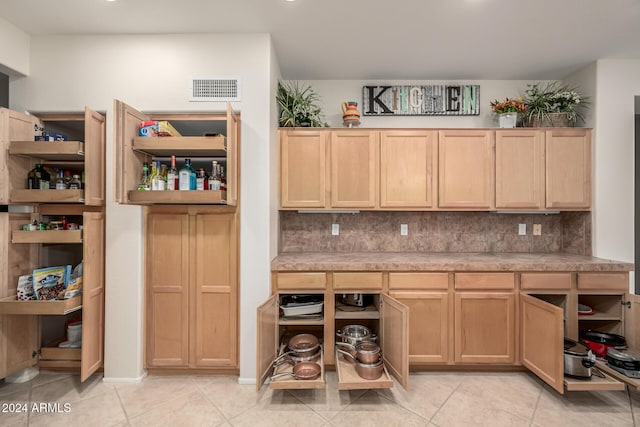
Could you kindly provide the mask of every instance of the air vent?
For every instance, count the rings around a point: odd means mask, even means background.
[[[240,101],[240,78],[218,77],[216,78],[193,78],[189,89],[190,93],[190,101],[197,102],[232,101]]]

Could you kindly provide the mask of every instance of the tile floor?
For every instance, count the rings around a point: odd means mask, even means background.
[[[410,378],[410,391],[405,391],[396,384],[391,390],[337,392],[335,372],[328,372],[326,390],[274,391],[265,386],[258,392],[251,385],[238,385],[236,376],[197,376],[147,377],[141,384],[108,384],[103,382],[100,374],[81,384],[77,375],[49,372],[42,372],[34,380],[21,384],[6,384],[0,381],[0,426],[169,426],[275,426],[280,427],[305,426],[442,426],[579,426],[616,427],[640,425],[640,393],[624,391],[612,392],[572,392],[562,397],[530,373],[457,373],[447,372],[413,373]],[[59,403],[60,412],[33,411],[33,403]],[[17,414],[9,404],[27,404],[27,412]],[[69,411],[64,412],[66,403]]]

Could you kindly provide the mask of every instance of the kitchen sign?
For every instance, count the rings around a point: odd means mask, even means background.
[[[462,116],[471,115],[479,115],[480,111],[479,104],[479,85],[406,85],[390,86],[363,86],[363,115],[368,116],[391,116],[456,115]]]

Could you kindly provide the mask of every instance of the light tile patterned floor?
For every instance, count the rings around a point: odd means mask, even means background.
[[[403,426],[492,426],[576,426],[619,427],[640,425],[640,393],[626,391],[612,392],[576,392],[560,395],[529,373],[428,372],[411,374],[408,392],[397,385],[388,390],[337,392],[335,372],[327,373],[327,387],[323,390],[274,391],[265,386],[258,392],[251,385],[237,385],[237,377],[221,376],[149,376],[140,384],[105,384],[99,374],[80,384],[78,376],[43,371],[34,380],[23,384],[0,384],[0,409],[13,411],[0,412],[0,426],[172,426],[273,426],[280,427],[311,426]],[[31,411],[34,403],[59,403],[60,413]],[[15,413],[15,404],[27,405],[27,412]],[[64,404],[69,404],[70,412],[64,412]]]

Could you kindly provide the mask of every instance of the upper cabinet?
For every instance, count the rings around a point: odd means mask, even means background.
[[[142,113],[120,101],[116,100],[114,104],[116,127],[116,199],[118,203],[143,205],[156,204],[218,204],[237,205],[239,175],[238,166],[240,121],[238,116],[227,103],[227,113],[169,114],[148,114]],[[213,160],[225,168],[226,190],[188,191],[152,191],[138,190],[142,175],[143,164],[158,160],[169,166],[172,154],[177,157],[177,169],[181,168],[187,158],[191,160],[194,169],[204,169],[207,173],[211,173]],[[169,121],[182,136],[156,137],[139,137],[140,122],[148,120]]]
[[[5,109],[0,109],[0,141],[2,148],[0,155],[0,175],[8,177],[6,184],[0,186],[0,204],[74,203],[95,206],[103,206],[105,201],[105,117],[86,107],[84,114],[47,114],[29,115]],[[82,186],[76,189],[30,189],[27,184],[29,173],[37,164],[41,164],[47,170],[61,169],[83,178]],[[45,141],[35,141],[35,137],[42,127],[46,132],[64,135],[65,140]],[[54,171],[51,175],[51,181],[55,180],[56,176]]]
[[[378,163],[379,151],[378,132],[362,130],[363,131],[331,131],[331,207],[340,208],[376,208],[378,196],[377,191]]]
[[[545,132],[546,152],[546,207],[552,209],[589,209],[591,205],[591,129],[550,129]]]
[[[441,130],[439,134],[439,200],[438,204],[440,208],[455,208],[485,210],[492,208],[494,203],[493,172],[493,132],[488,130]]]

